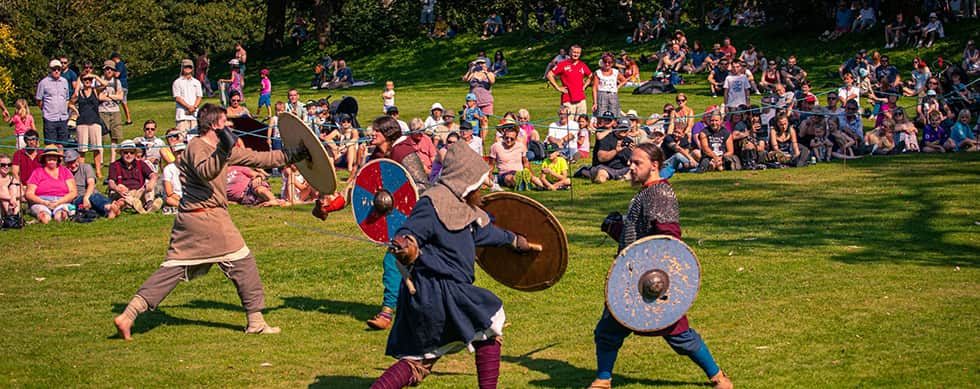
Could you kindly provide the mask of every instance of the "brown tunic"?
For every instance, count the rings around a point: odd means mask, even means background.
[[[172,230],[169,248],[163,266],[184,266],[203,263],[227,262],[242,259],[248,256],[249,252],[241,235],[233,223],[227,209],[226,187],[227,165],[237,165],[260,168],[282,167],[287,161],[282,151],[258,152],[239,147],[234,147],[229,155],[221,152],[204,137],[196,137],[190,141],[185,152],[176,163],[180,171],[183,194]]]

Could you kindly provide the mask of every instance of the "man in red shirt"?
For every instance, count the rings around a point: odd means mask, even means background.
[[[725,37],[722,44],[721,49],[722,53],[724,53],[726,57],[731,58],[729,59],[734,59],[738,58],[737,55],[737,49],[731,44],[731,40],[729,37]]]
[[[26,183],[34,170],[41,167],[39,160],[40,155],[38,146],[39,142],[39,135],[36,130],[28,130],[25,134],[25,138],[26,147],[15,152],[12,158],[13,165],[11,169],[11,173],[19,178],[21,183]]]
[[[588,81],[591,77],[592,73],[586,64],[580,60],[582,48],[579,45],[572,45],[570,51],[570,58],[559,63],[548,72],[547,77],[550,85],[562,93],[561,98],[562,105],[568,107],[569,113],[576,116],[588,114],[585,90],[588,86]],[[555,76],[559,77],[562,83],[561,87],[555,80]]]
[[[108,186],[113,191],[110,197],[119,209],[132,208],[141,214],[155,212],[162,206],[163,200],[155,197],[154,190],[158,176],[146,162],[136,157],[137,146],[132,140],[125,140],[119,146],[121,157],[110,165],[109,169]]]

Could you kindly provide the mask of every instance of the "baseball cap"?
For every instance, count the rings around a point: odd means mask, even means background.
[[[72,149],[66,149],[64,153],[64,162],[67,163],[77,160],[79,158],[79,154],[76,150]]]
[[[473,130],[472,124],[468,121],[467,121],[464,120],[460,122],[459,129],[462,131],[469,130]]]
[[[430,111],[437,110],[437,109],[440,110],[445,111],[444,107],[439,103],[437,102],[435,103],[433,103],[430,109]]]
[[[609,111],[604,111],[599,115],[598,116],[599,118],[610,119],[614,119],[616,115],[613,112]]]
[[[119,149],[123,150],[130,149],[137,149],[137,146],[133,140],[123,140],[119,145]]]
[[[385,112],[388,114],[399,113],[399,111],[397,107],[395,106],[390,106],[392,107],[388,107]]]
[[[555,152],[559,150],[558,146],[556,144],[552,143],[546,143],[544,149],[544,150],[546,154],[550,154]]]
[[[112,52],[109,57],[110,59],[119,58],[120,58],[120,54],[117,52]]]
[[[937,14],[934,12],[932,12],[929,14],[929,18],[937,18]]]
[[[63,66],[60,60],[56,59],[54,59],[50,61],[48,67],[51,68],[57,67],[59,68]]]
[[[112,69],[114,70],[116,65],[114,64],[116,63],[110,60],[106,60],[103,64],[103,69],[108,68]]]
[[[194,64],[192,60],[188,59],[182,59],[180,63],[181,67],[194,67]]]
[[[476,95],[473,93],[468,93],[466,96],[466,101],[476,101],[477,99]]]
[[[178,143],[171,146],[171,147],[174,152],[180,151],[184,151],[186,148],[186,144],[184,143]]]

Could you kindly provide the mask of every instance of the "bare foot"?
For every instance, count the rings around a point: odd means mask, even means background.
[[[132,340],[131,332],[131,328],[133,324],[133,321],[128,319],[123,315],[119,315],[114,318],[114,324],[117,328],[120,337],[125,340]]]

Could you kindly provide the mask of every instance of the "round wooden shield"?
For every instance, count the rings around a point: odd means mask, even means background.
[[[298,162],[296,166],[307,182],[322,194],[331,194],[336,191],[337,181],[333,160],[329,156],[316,134],[300,119],[291,113],[283,113],[278,114],[278,124],[284,148],[296,147],[302,143],[309,150],[310,158],[304,161]]]
[[[607,309],[620,324],[634,331],[643,332],[657,331],[675,323],[689,310],[697,296],[700,285],[700,264],[692,250],[683,242],[670,236],[658,235],[638,240],[623,250],[612,265],[607,276],[605,293]]]
[[[491,221],[497,227],[525,235],[530,243],[540,244],[543,249],[522,254],[517,253],[508,247],[478,247],[476,261],[489,275],[502,284],[521,291],[539,291],[553,286],[564,274],[568,261],[568,245],[565,231],[556,217],[545,207],[529,197],[510,192],[495,192],[485,196],[483,209],[490,215]]]
[[[404,223],[418,199],[418,194],[415,186],[406,169],[391,159],[375,159],[364,165],[358,172],[354,180],[349,202],[353,212],[356,223],[365,235],[372,240],[384,243],[388,242],[393,238],[395,233]]]

